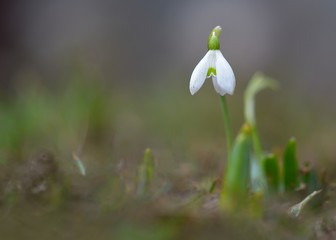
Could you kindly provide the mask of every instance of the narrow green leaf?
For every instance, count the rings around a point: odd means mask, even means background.
[[[302,179],[307,188],[307,192],[310,193],[318,189],[321,189],[321,185],[318,179],[318,177],[315,169],[309,168],[310,169],[303,170],[302,175]]]
[[[219,179],[216,179],[212,181],[210,186],[208,190],[209,193],[213,193],[216,187],[220,181]]]
[[[277,158],[274,154],[270,154],[266,156],[265,155],[263,162],[263,169],[266,176],[267,181],[269,188],[275,192],[277,192],[278,191],[280,182],[280,178],[278,162]]]
[[[77,167],[78,167],[78,169],[81,174],[81,175],[86,176],[86,170],[85,166],[79,157],[74,151],[72,154],[72,155]]]
[[[154,173],[154,158],[150,149],[148,147],[145,151],[144,156],[144,164],[146,167],[146,173],[148,181],[151,181],[153,177]]]
[[[272,79],[267,77],[261,73],[257,72],[253,76],[248,85],[246,89],[244,97],[245,103],[244,116],[245,114],[245,121],[250,124],[252,131],[252,138],[255,157],[261,162],[263,156],[263,152],[257,128],[255,113],[255,98],[258,93],[262,90],[268,88],[272,89],[276,89],[278,85],[276,81]],[[259,166],[257,167],[260,169],[263,167]]]
[[[250,161],[251,143],[250,139],[251,129],[248,124],[244,124],[235,140],[231,157],[231,159],[229,159],[223,181],[223,188],[221,194],[221,204],[223,208],[231,209],[240,204],[241,202],[246,200],[248,191],[248,184],[250,176]]]
[[[296,154],[296,140],[293,138],[288,141],[284,154],[283,161],[283,168],[284,186],[286,191],[290,191],[295,190],[298,186],[298,172],[299,174],[298,168],[298,164]]]
[[[148,192],[150,185],[154,175],[154,159],[151,150],[148,148],[145,150],[143,163],[139,166],[138,175],[138,185],[137,190],[138,196],[142,196],[147,192]]]
[[[245,101],[245,116],[246,122],[247,122],[252,126],[256,125],[255,108],[255,97],[260,91],[268,88],[273,89],[277,89],[278,85],[277,81],[265,76],[265,75],[259,72],[258,72],[253,75],[245,91],[244,99]]]
[[[307,168],[302,170],[302,180],[306,187],[306,192],[309,194],[319,189],[324,189],[322,185],[319,180],[318,175],[315,169],[314,169],[310,167]],[[324,194],[320,194],[319,196],[314,199],[312,204],[317,207],[318,206],[320,206],[323,201],[324,197]]]

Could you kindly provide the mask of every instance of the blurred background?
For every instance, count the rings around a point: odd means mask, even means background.
[[[177,182],[175,192],[184,191],[183,177],[190,187],[190,181],[201,176],[221,176],[225,157],[225,140],[218,96],[209,80],[194,97],[189,94],[189,79],[194,68],[207,51],[207,36],[216,25],[222,26],[221,50],[235,72],[237,83],[235,94],[227,97],[235,133],[243,123],[243,94],[249,80],[257,70],[279,81],[280,90],[262,92],[257,99],[257,118],[263,146],[268,150],[278,152],[292,135],[297,137],[299,160],[313,162],[320,170],[330,165],[336,168],[335,156],[336,78],[335,64],[336,48],[336,2],[332,0],[269,1],[265,0],[155,1],[62,0],[54,1],[38,0],[34,1],[1,0],[0,7],[0,161],[3,171],[5,165],[15,163],[11,175],[0,173],[0,188],[13,189],[12,181],[25,182],[26,178],[35,179],[36,173],[30,173],[30,162],[36,164],[36,152],[47,148],[56,161],[64,180],[58,185],[51,187],[51,203],[57,206],[71,195],[78,215],[67,213],[58,218],[35,218],[40,229],[61,225],[68,230],[67,223],[79,230],[86,226],[88,230],[74,236],[71,230],[52,237],[81,236],[82,240],[95,238],[101,226],[110,237],[111,226],[105,222],[134,217],[134,205],[125,203],[125,198],[115,197],[134,191],[138,164],[142,161],[144,149],[150,146],[155,157],[159,179],[156,183],[162,191],[166,183]],[[37,216],[36,208],[25,214],[19,208],[17,214],[2,230],[9,235],[19,227],[17,239],[33,235],[31,215]],[[91,228],[97,206],[123,210],[100,220],[101,225]],[[75,154],[86,166],[87,176],[82,178],[73,160]],[[16,202],[5,196],[13,190],[4,190],[0,195],[0,201]],[[63,194],[63,188],[69,185],[71,194]],[[132,232],[122,226],[121,234]],[[129,211],[124,215],[125,206],[131,206]],[[89,217],[82,219],[84,209]],[[79,199],[84,199],[85,204],[75,202]],[[38,170],[44,165],[37,161]],[[123,188],[115,183],[121,180]],[[52,239],[46,231],[45,238]],[[44,177],[54,173],[46,172]],[[26,174],[17,173],[17,169]]]
[[[115,140],[119,134],[133,138],[136,131],[142,131],[143,145],[150,145],[150,138],[161,141],[168,146],[183,144],[189,145],[190,139],[205,143],[215,141],[224,146],[222,129],[217,97],[209,81],[196,96],[190,97],[188,86],[191,72],[206,52],[207,35],[214,26],[219,25],[223,28],[220,48],[234,70],[237,80],[237,88],[234,96],[228,96],[235,130],[242,124],[242,96],[245,86],[254,72],[261,71],[279,81],[281,87],[280,91],[261,93],[257,106],[259,126],[266,146],[270,149],[278,144],[282,145],[292,134],[298,138],[304,157],[311,158],[317,157],[334,158],[333,136],[336,132],[334,124],[336,75],[334,64],[336,33],[334,24],[336,20],[336,4],[333,0],[315,1],[290,1],[272,2],[264,0],[206,1],[108,1],[104,0],[58,1],[38,1],[30,2],[5,0],[0,2],[0,70],[1,94],[4,99],[17,99],[31,85],[43,86],[55,99],[73,82],[77,82],[79,88],[86,82],[100,86],[104,93],[113,103],[104,100],[108,110],[113,116],[109,119]]]

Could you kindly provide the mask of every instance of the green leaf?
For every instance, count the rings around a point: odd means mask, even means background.
[[[306,187],[306,191],[308,195],[309,194],[319,189],[324,189],[323,185],[320,183],[318,175],[316,171],[316,169],[314,169],[309,166],[307,166],[307,168],[302,170],[302,180]],[[317,207],[321,205],[324,199],[324,194],[321,194],[313,200],[312,205],[315,207]]]
[[[220,179],[216,179],[212,181],[210,187],[208,188],[208,192],[211,193],[213,193],[216,187],[220,181],[218,180]]]
[[[259,72],[256,72],[252,77],[245,91],[244,97],[245,103],[245,108],[244,112],[246,121],[247,122],[252,126],[256,125],[255,108],[255,97],[260,91],[268,88],[273,89],[277,89],[278,85],[277,81],[265,76],[265,75]]]
[[[298,168],[298,164],[296,154],[296,140],[293,138],[288,141],[284,154],[283,161],[283,168],[284,186],[286,191],[290,191],[295,190],[298,186],[298,172],[299,174]]]
[[[279,188],[280,180],[279,168],[278,163],[277,157],[273,154],[268,154],[263,160],[263,169],[266,176],[267,181],[268,185],[273,191],[277,192]]]
[[[142,196],[148,191],[154,175],[154,159],[151,150],[148,148],[145,150],[143,163],[140,166],[138,172],[138,185],[137,190],[138,196]]]
[[[72,155],[77,167],[78,167],[78,169],[81,175],[86,176],[86,169],[84,164],[79,157],[74,151],[72,154]]]
[[[321,185],[318,179],[318,176],[315,169],[309,167],[309,169],[303,170],[302,177],[302,179],[306,186],[308,194],[318,189],[321,189]]]
[[[246,89],[244,97],[245,103],[244,116],[245,114],[245,121],[250,124],[252,131],[252,138],[255,155],[258,161],[262,161],[263,153],[262,147],[260,141],[259,135],[257,130],[255,112],[255,96],[262,90],[267,88],[276,89],[278,85],[276,81],[263,75],[262,73],[257,72],[253,76],[248,85]],[[261,169],[261,166],[258,167]]]
[[[248,124],[244,124],[235,140],[231,157],[228,162],[226,170],[223,181],[223,188],[221,194],[221,203],[222,207],[230,209],[235,207],[246,200],[248,191],[248,184],[250,176],[250,163],[251,143],[250,136],[251,132],[251,128]]]

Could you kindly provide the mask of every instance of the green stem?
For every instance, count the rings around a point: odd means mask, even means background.
[[[228,157],[228,162],[231,158],[231,154],[233,142],[233,137],[231,124],[229,116],[227,104],[225,96],[220,96],[221,104],[224,120],[224,124],[226,136],[227,151]]]

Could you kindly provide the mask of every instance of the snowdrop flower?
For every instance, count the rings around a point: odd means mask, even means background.
[[[235,77],[233,71],[231,67],[222,54],[220,50],[219,38],[221,30],[221,26],[216,26],[211,32],[208,39],[208,51],[202,59],[195,68],[191,76],[190,83],[190,91],[193,96],[201,87],[204,83],[206,78],[212,77],[213,84],[216,92],[222,96],[227,93],[229,94],[233,94],[235,86]]]

